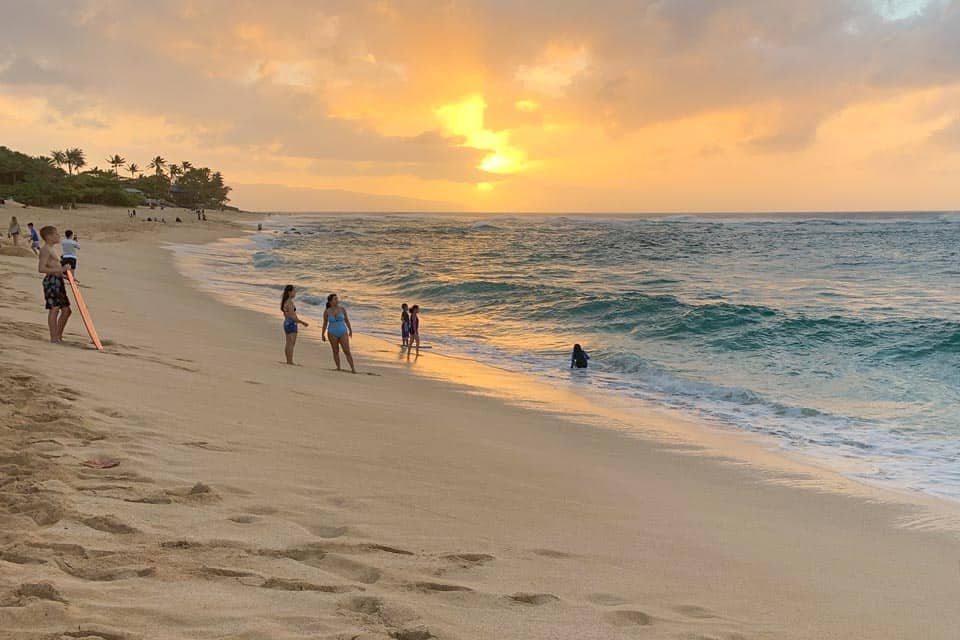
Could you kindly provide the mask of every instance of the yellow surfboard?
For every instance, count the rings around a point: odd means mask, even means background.
[[[103,350],[103,347],[92,321],[92,319],[85,303],[79,287],[74,277],[72,270],[66,270],[66,276],[71,287],[75,303],[81,315],[82,321],[93,344],[99,350]]]

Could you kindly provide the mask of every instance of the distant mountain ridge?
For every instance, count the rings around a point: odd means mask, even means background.
[[[463,210],[462,206],[449,202],[437,201],[393,195],[375,194],[338,189],[328,189],[301,187],[291,187],[274,184],[235,184],[232,199],[245,210],[260,211],[305,212],[342,211],[360,212],[377,211],[405,211],[446,212]]]

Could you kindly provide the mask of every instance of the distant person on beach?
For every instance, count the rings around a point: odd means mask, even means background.
[[[61,243],[62,250],[61,257],[61,265],[70,265],[71,269],[75,272],[77,268],[77,256],[79,247],[79,243],[76,239],[72,230],[67,230],[64,238]]]
[[[409,347],[410,331],[410,315],[407,303],[403,303],[401,306],[402,311],[401,316],[401,325],[402,347]]]
[[[296,292],[294,286],[289,284],[284,287],[281,302],[281,309],[284,315],[283,328],[286,341],[285,348],[286,364],[290,365],[294,365],[293,355],[298,333],[298,325],[309,326],[306,321],[299,319],[294,302]]]
[[[419,311],[420,309],[418,304],[414,304],[410,309],[409,320],[409,333],[408,346],[411,347],[415,344],[418,351],[420,347],[420,322]]]
[[[321,340],[329,338],[337,371],[341,371],[340,351],[341,347],[350,366],[352,374],[356,372],[350,348],[349,340],[352,336],[352,328],[345,308],[340,306],[337,294],[330,294],[327,299],[326,307],[323,317],[323,327],[321,333]]]
[[[40,244],[40,238],[37,230],[32,222],[28,222],[28,228],[30,236],[31,249],[35,255],[39,254]]]
[[[56,228],[52,226],[45,226],[39,231],[44,243],[39,253],[38,272],[45,274],[42,283],[48,318],[48,325],[52,343],[60,343],[67,322],[71,314],[70,302],[67,296],[64,280],[64,274],[70,269],[69,265],[65,266],[60,265],[54,249],[60,241],[60,236]]]
[[[571,368],[587,368],[588,366],[589,356],[582,348],[580,344],[574,344],[571,360]]]
[[[18,246],[18,240],[21,233],[21,229],[16,216],[12,216],[10,222],[8,226],[8,236],[13,238],[14,246]]]

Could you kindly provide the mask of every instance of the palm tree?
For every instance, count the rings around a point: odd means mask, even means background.
[[[118,153],[113,156],[108,158],[108,162],[114,169],[115,177],[119,178],[118,168],[122,166],[126,163],[126,159],[119,155]]]
[[[167,165],[167,161],[163,157],[158,155],[150,161],[147,168],[154,169],[157,176],[161,176],[165,174],[163,170]]]
[[[173,164],[175,165],[170,165],[169,169],[169,173],[172,184],[174,182],[174,178],[182,174],[181,168],[177,165]]]
[[[131,173],[131,179],[133,179],[140,170],[140,167],[135,163],[131,163],[127,166],[127,170]]]
[[[159,200],[159,192],[162,181],[165,174],[163,170],[166,165],[167,167],[167,162],[163,157],[159,155],[152,159],[148,166],[148,168],[154,169],[157,177],[155,192],[155,197]]]
[[[51,152],[51,158],[58,168],[67,163],[67,157],[64,151],[55,150]]]
[[[183,161],[179,164],[183,174],[185,174],[190,171],[193,167],[192,163],[188,161]]]
[[[71,175],[73,174],[73,168],[78,170],[86,165],[85,155],[82,149],[78,148],[72,148],[65,151],[67,165]]]

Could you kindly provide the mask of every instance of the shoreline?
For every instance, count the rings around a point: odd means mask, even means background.
[[[68,326],[68,348],[45,344],[32,260],[0,258],[9,293],[0,311],[6,342],[0,365],[5,384],[17,388],[17,402],[4,406],[3,461],[18,480],[1,485],[0,600],[0,628],[14,629],[20,638],[44,637],[76,627],[147,638],[160,619],[169,638],[258,637],[493,637],[619,637],[802,638],[950,638],[957,625],[955,559],[960,543],[955,532],[936,531],[942,516],[893,499],[887,490],[857,496],[823,490],[800,472],[744,465],[720,442],[716,451],[691,450],[688,443],[587,428],[542,410],[515,407],[444,383],[373,366],[374,376],[339,376],[320,366],[289,368],[279,364],[282,347],[279,329],[257,313],[228,306],[189,284],[159,241],[212,240],[231,229],[214,225],[143,232],[130,228],[118,242],[84,245],[79,274],[108,353],[86,350],[78,318]],[[85,471],[76,461],[94,454],[113,455],[123,461],[115,470]],[[303,361],[329,363],[329,348],[305,339],[297,347]],[[99,211],[106,236],[116,211]],[[23,587],[48,581],[60,599],[41,589]],[[61,396],[50,408],[41,401],[52,393]]]
[[[815,476],[817,485],[876,499],[890,499],[920,505],[941,513],[960,529],[960,500],[930,491],[910,487],[891,479],[871,480],[867,475],[872,463],[847,457],[826,447],[816,450],[791,448],[789,441],[737,424],[727,424],[678,408],[620,395],[601,389],[561,385],[535,371],[489,365],[470,352],[447,351],[443,345],[423,353],[428,357],[414,365],[403,364],[404,354],[378,329],[372,334],[360,330],[357,336],[370,341],[369,351],[380,365],[391,367],[404,367],[411,372],[509,402],[514,405],[562,416],[573,414],[573,420],[598,425],[616,422],[622,431],[657,438],[681,439],[689,446],[706,446],[713,453],[722,457],[733,451],[746,462],[757,463],[762,457],[765,469],[790,473],[805,469]],[[199,290],[231,306],[272,315],[273,303],[245,292],[240,303],[235,298],[237,290],[230,290],[228,280],[213,286],[203,284],[202,273],[209,266],[202,255],[185,255],[174,245],[175,265]],[[217,255],[217,260],[228,254],[234,258],[241,254],[245,258],[262,249],[250,240],[254,234],[252,227],[248,233],[228,239],[232,242],[247,244],[238,250],[228,247]],[[300,226],[296,215],[277,214],[262,219],[263,223],[280,221],[283,226],[293,228]],[[657,427],[645,426],[651,414],[657,417]],[[313,340],[311,331],[304,331],[299,339]],[[378,219],[392,214],[361,214]],[[304,312],[322,310],[311,304]],[[299,216],[309,220],[313,214]]]

